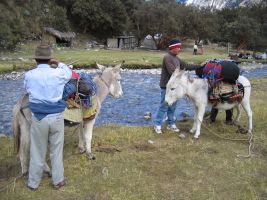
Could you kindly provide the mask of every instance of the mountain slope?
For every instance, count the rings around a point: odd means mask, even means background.
[[[202,7],[210,7],[218,9],[220,9],[224,7],[232,7],[243,6],[247,6],[251,4],[256,3],[267,2],[267,0],[192,0],[192,4]]]

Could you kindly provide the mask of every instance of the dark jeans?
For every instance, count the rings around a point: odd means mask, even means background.
[[[218,109],[214,108],[212,108],[210,116],[210,120],[213,122],[214,122],[218,113]],[[226,122],[232,121],[233,109],[229,110],[224,111],[226,112]]]

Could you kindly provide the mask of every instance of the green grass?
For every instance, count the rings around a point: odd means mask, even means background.
[[[50,184],[51,179],[44,174],[38,191],[32,192],[26,186],[27,180],[23,178],[15,179],[20,176],[20,164],[19,159],[13,150],[13,139],[7,138],[0,138],[0,199],[7,200],[17,199],[21,200],[36,199],[42,200],[46,199],[57,200],[65,199],[90,200],[178,200],[259,200],[267,198],[267,174],[266,170],[267,148],[266,123],[267,119],[266,106],[267,78],[251,79],[252,87],[251,104],[253,112],[253,119],[254,127],[250,158],[238,158],[237,155],[248,155],[249,142],[250,136],[237,133],[238,126],[224,125],[225,114],[223,111],[219,112],[216,122],[202,125],[202,132],[199,141],[192,141],[193,136],[187,134],[193,123],[192,119],[175,122],[181,132],[186,135],[186,139],[180,139],[177,134],[171,132],[163,125],[163,135],[155,134],[152,126],[142,126],[138,127],[122,126],[111,124],[94,128],[92,146],[92,152],[98,158],[94,161],[90,160],[85,154],[80,154],[78,148],[78,134],[72,130],[67,130],[65,135],[64,158],[65,176],[69,178],[69,183],[58,191],[53,190]],[[148,62],[160,63],[165,52],[131,51],[122,51],[100,50],[95,52],[80,49],[75,52],[69,52],[65,53],[61,51],[55,52],[55,57],[67,63],[80,58],[78,63],[86,63],[89,59],[91,64],[96,61],[107,64],[116,63],[124,60],[129,63],[145,62],[142,57]],[[206,48],[204,55],[193,56],[191,47],[184,47],[179,57],[190,62],[198,63],[211,58],[227,58],[226,50]],[[247,127],[247,117],[243,112],[239,125]],[[32,55],[29,51],[21,57],[26,57]],[[149,145],[148,140],[154,141]],[[101,148],[107,151],[103,152]]]
[[[119,63],[124,60],[125,62],[122,68],[133,68],[137,69],[146,68],[160,68],[161,66],[163,56],[166,54],[166,51],[152,51],[139,49],[137,50],[108,50],[96,48],[88,50],[82,47],[70,49],[55,49],[52,55],[57,59],[67,64],[76,61],[78,61],[74,64],[74,68],[96,68],[95,62],[98,62],[104,65],[114,65]],[[12,61],[6,61],[0,60],[0,74],[7,73],[14,71],[28,70],[35,67],[36,65],[35,61],[31,58],[34,55],[35,47],[39,44],[35,43],[24,45],[17,48],[16,52],[6,52],[1,54],[1,58],[12,58]],[[179,55],[180,58],[188,62],[196,64],[201,63],[207,59],[229,59],[227,49],[224,47],[219,47],[215,44],[211,45],[206,45],[205,48],[204,55],[193,56],[192,44],[189,42],[184,42],[182,50]],[[27,61],[21,61],[17,59],[22,57]],[[255,60],[258,62],[267,62],[263,60]],[[242,61],[250,62],[253,60],[241,60]]]

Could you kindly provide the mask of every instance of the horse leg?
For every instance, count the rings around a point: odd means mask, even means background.
[[[236,108],[237,112],[236,118],[235,118],[234,122],[239,122],[242,112],[242,108],[243,109],[241,105],[242,104],[239,104],[233,108]]]
[[[195,131],[194,139],[197,140],[200,134],[201,126],[202,123],[205,110],[205,107],[207,106],[199,105],[195,105],[195,112],[194,119],[194,123],[193,127],[190,131],[192,134]]]
[[[84,135],[86,146],[86,153],[89,157],[90,159],[94,160],[95,158],[95,157],[91,152],[91,147],[92,135],[93,127],[95,123],[95,119],[91,120],[89,120],[84,123],[84,127],[83,132],[84,130]]]
[[[248,101],[242,101],[241,103],[243,107],[246,112],[248,118],[248,122],[249,126],[248,127],[248,132],[246,133],[251,134],[252,132],[253,127],[252,122],[252,116],[253,114],[249,103],[249,99]]]
[[[197,125],[197,118],[196,118],[198,111],[198,109],[196,105],[194,105],[194,122],[192,127],[190,131],[189,130],[189,134],[191,134],[195,133]]]
[[[49,176],[47,177],[52,177],[52,170],[51,172],[50,168],[46,162],[45,163],[44,172]]]
[[[84,142],[85,142],[84,131],[83,125],[80,125],[79,130],[79,142],[78,147],[80,151],[80,153],[85,153]]]

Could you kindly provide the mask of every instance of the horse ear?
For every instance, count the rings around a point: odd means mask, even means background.
[[[104,71],[106,67],[103,65],[99,64],[96,62],[97,67],[103,72]]]
[[[113,70],[115,73],[119,72],[121,67],[124,63],[126,61],[121,61],[123,62],[119,64],[114,67]]]
[[[183,76],[186,71],[184,68],[183,70],[179,70],[179,76]]]
[[[172,76],[178,76],[180,74],[180,70],[177,68],[176,67],[175,71],[174,71]]]

